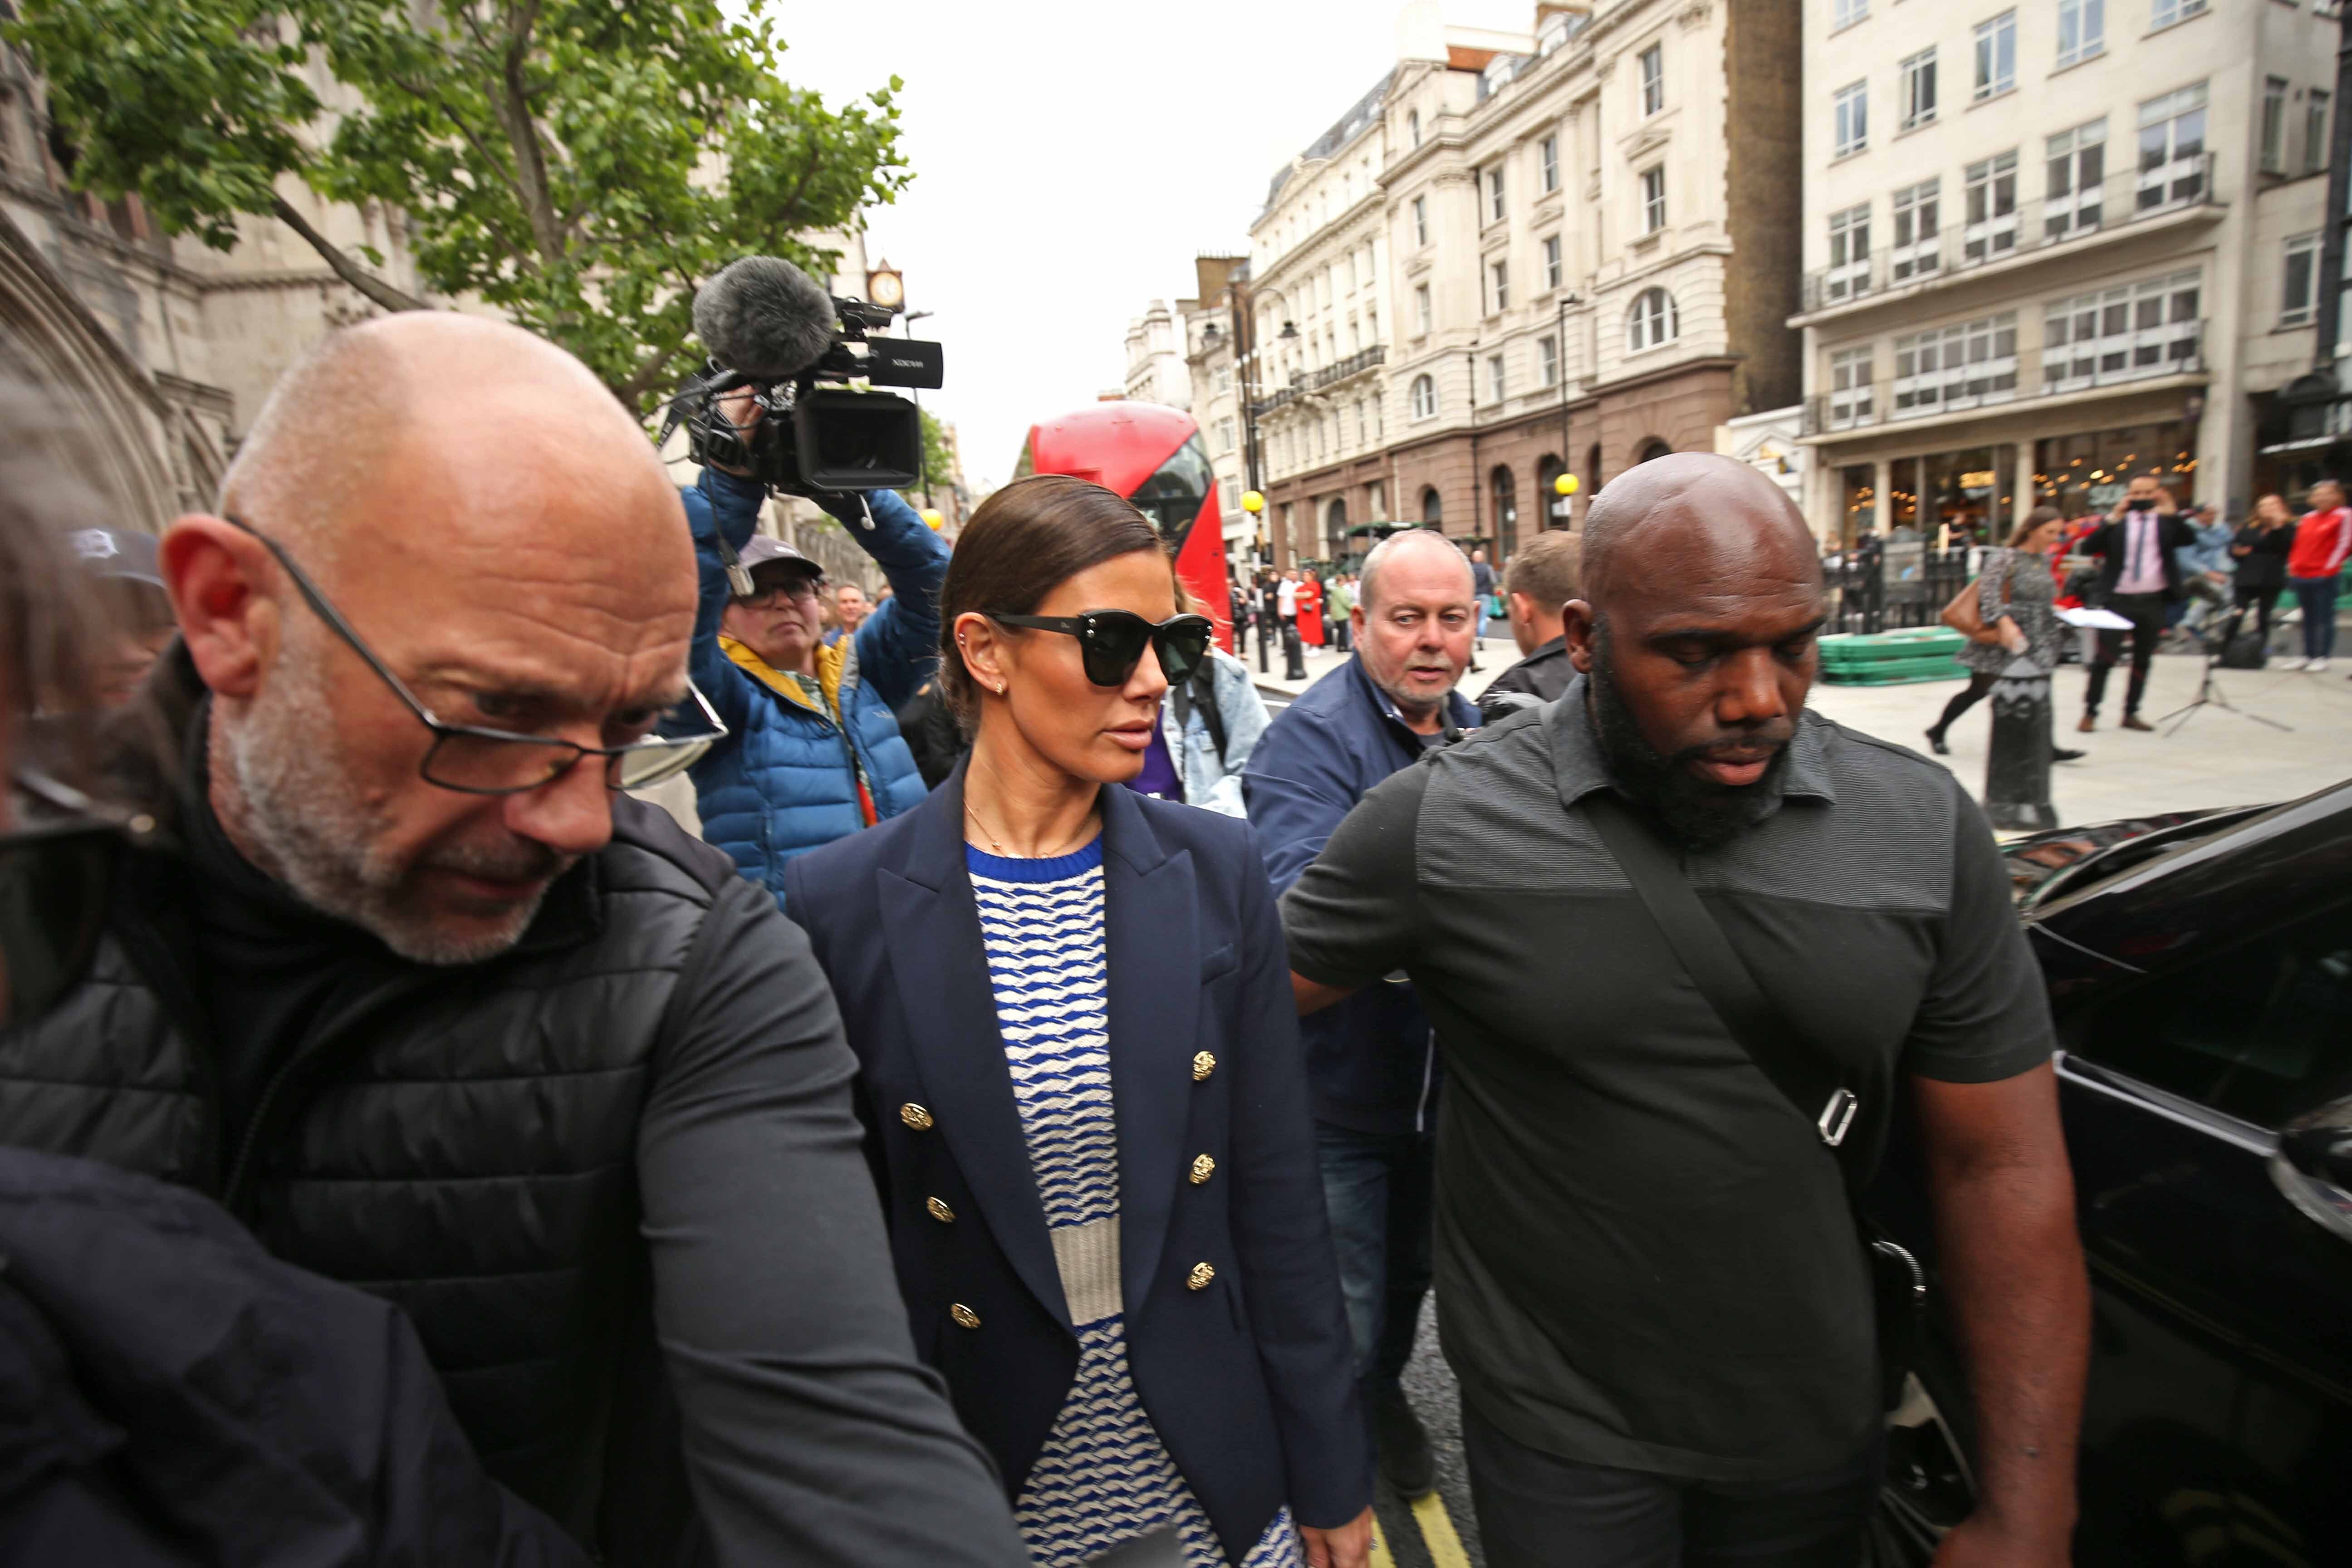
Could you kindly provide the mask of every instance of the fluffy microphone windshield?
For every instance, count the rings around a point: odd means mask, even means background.
[[[781,258],[753,255],[724,268],[697,292],[693,309],[694,328],[710,355],[722,366],[764,380],[785,380],[796,375],[820,360],[833,343],[836,313],[829,294],[795,266]]]

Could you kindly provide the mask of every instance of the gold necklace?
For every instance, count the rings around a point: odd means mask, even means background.
[[[1044,856],[1029,857],[1013,856],[1006,851],[999,837],[980,818],[967,799],[965,810],[967,817],[980,830],[986,840],[991,853],[1006,858],[1054,858],[1069,852],[1067,847]],[[1080,842],[1092,823],[1091,812],[1077,834],[1070,841],[1072,845]]]

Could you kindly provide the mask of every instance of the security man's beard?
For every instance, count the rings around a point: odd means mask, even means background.
[[[1597,740],[1611,776],[1630,797],[1648,807],[1662,822],[1672,838],[1692,847],[1711,848],[1763,821],[1779,806],[1785,785],[1790,747],[1780,746],[1757,783],[1735,786],[1716,784],[1693,773],[1686,763],[1707,754],[1709,746],[1687,747],[1670,757],[1659,753],[1643,737],[1638,720],[1616,681],[1608,628],[1604,620],[1596,625],[1591,679],[1592,696],[1591,710]]]

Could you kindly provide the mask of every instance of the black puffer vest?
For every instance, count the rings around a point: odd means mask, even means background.
[[[445,1381],[453,1408],[493,1477],[591,1541],[608,1469],[638,1485],[651,1456],[618,1452],[647,1429],[660,1399],[634,1176],[637,1125],[713,898],[733,867],[654,807],[616,796],[614,841],[560,881],[522,943],[496,961],[457,969],[413,968],[318,1026],[272,1080],[240,1148],[224,1147],[210,1039],[185,978],[179,863],[168,855],[124,851],[118,864],[110,925],[82,983],[43,1019],[0,1036],[0,1142],[103,1161],[214,1194],[278,1258],[382,1295],[405,1310]]]

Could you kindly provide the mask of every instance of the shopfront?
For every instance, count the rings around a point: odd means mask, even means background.
[[[1888,465],[1889,527],[1899,537],[1914,537],[1940,545],[2001,542],[2019,514],[2013,492],[2018,451],[2013,445],[2002,444],[1890,460]],[[1847,501],[1850,518],[1858,500],[1849,478]],[[1847,475],[1868,475],[1868,468],[1846,468]]]
[[[2196,500],[2197,463],[2192,432],[2184,421],[2176,420],[2045,438],[2034,443],[2034,483],[2038,503],[2054,504],[2068,518],[2107,513],[2122,500],[2131,476],[2157,472],[2180,508],[2185,509]]]

